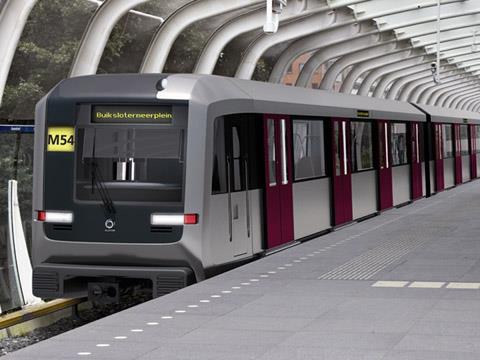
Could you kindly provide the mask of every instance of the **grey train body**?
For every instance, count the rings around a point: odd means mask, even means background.
[[[84,292],[89,282],[117,279],[144,279],[152,281],[154,297],[204,279],[217,268],[246,261],[271,250],[267,240],[266,191],[263,148],[252,143],[251,149],[257,148],[255,169],[250,163],[242,167],[239,191],[235,191],[228,178],[227,190],[211,191],[226,185],[215,183],[212,177],[219,165],[214,159],[218,119],[230,119],[238,115],[258,130],[258,142],[262,142],[262,127],[254,124],[263,121],[264,114],[286,114],[295,119],[318,119],[326,122],[333,118],[375,122],[375,120],[426,123],[434,121],[436,117],[408,103],[355,96],[214,76],[192,75],[127,74],[79,77],[62,81],[39,102],[36,109],[33,207],[35,220],[33,224],[33,282],[35,295],[46,298],[69,297]],[[136,142],[137,151],[144,152],[143,160],[110,161],[119,169],[128,168],[127,161],[136,161],[137,170],[145,168],[155,176],[164,176],[147,164],[149,151],[157,148],[163,158],[152,153],[152,159],[161,161],[167,172],[175,172],[181,181],[169,190],[161,190],[171,185],[125,181],[125,171],[120,176],[120,181],[103,182],[95,178],[95,168],[100,168],[108,155],[94,155],[115,150],[102,149],[102,142],[116,126],[125,128],[125,138],[131,140],[131,126],[135,127],[135,136],[146,139],[148,147]],[[335,226],[333,204],[335,197],[328,156],[324,155],[327,175],[291,183],[293,236],[289,243],[314,236]],[[373,167],[368,171],[352,173],[351,180],[353,221],[379,212],[377,168]],[[148,110],[149,106],[165,107],[173,119],[162,124],[104,121],[93,122],[95,106],[122,109],[129,105]],[[392,168],[393,207],[412,200],[409,164]],[[51,128],[75,128],[75,151],[47,151]],[[173,223],[166,226],[153,226],[153,214],[196,214],[198,222],[190,224]],[[422,167],[422,196],[435,193],[434,161],[426,155]],[[39,219],[40,212],[49,210],[73,212],[72,224],[54,224]],[[88,189],[101,188],[105,184],[114,199],[90,197]],[[151,139],[154,133],[164,137],[164,130],[175,137],[165,137],[163,144],[172,144],[179,148],[178,153]],[[172,201],[155,201],[156,189],[172,197]],[[128,190],[142,195],[142,202],[130,197]],[[113,231],[106,226],[108,220],[112,220]],[[453,116],[443,121],[455,122]],[[252,149],[249,161],[254,161]],[[108,209],[114,204],[115,212]]]

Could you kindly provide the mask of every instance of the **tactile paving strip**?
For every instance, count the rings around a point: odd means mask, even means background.
[[[432,240],[439,231],[447,232],[452,229],[445,228],[441,229],[414,229],[406,230],[404,234],[400,236],[395,236],[393,240],[386,241],[385,243],[354,258],[342,265],[320,276],[318,279],[329,280],[369,280],[376,274],[414,250]]]

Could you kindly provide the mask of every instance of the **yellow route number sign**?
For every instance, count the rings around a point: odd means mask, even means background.
[[[73,152],[75,143],[75,133],[73,127],[48,127],[47,144],[47,152]]]

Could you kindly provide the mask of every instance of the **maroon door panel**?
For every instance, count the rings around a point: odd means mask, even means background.
[[[265,198],[266,220],[267,248],[272,248],[286,243],[292,241],[294,237],[293,224],[292,176],[291,141],[291,123],[288,116],[274,115],[264,115],[264,145],[265,167]]]
[[[462,182],[462,168],[461,147],[460,124],[453,124],[453,133],[454,149],[455,179],[455,185],[461,184]]]
[[[476,150],[477,152],[476,145],[476,126],[474,125],[469,125],[469,138],[470,160],[470,164],[471,178],[472,180],[476,178],[477,178],[477,169]]]
[[[411,179],[412,199],[414,200],[422,197],[422,172],[420,154],[420,146],[422,146],[420,136],[419,137],[420,131],[420,124],[416,122],[412,122],[410,125],[410,140],[411,147],[410,151],[411,155]]]
[[[436,192],[444,190],[444,175],[443,152],[443,131],[442,124],[432,124],[434,127],[435,140],[434,138],[435,146],[435,188]]]
[[[349,157],[350,156],[349,147],[350,132],[349,119],[335,118],[332,121],[332,153],[333,174],[332,175],[333,191],[334,225],[339,225],[353,220],[351,173]]]
[[[379,206],[379,210],[384,210],[393,207],[393,195],[392,174],[390,150],[390,127],[388,121],[379,121],[377,126],[378,126],[378,166]]]

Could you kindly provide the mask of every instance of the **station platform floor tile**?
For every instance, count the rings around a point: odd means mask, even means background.
[[[343,360],[467,360],[480,358],[480,220],[480,182],[472,182],[400,208],[388,210],[377,216],[281,251],[166,296],[150,301],[7,355],[4,359],[134,359],[139,360],[162,359],[177,360],[227,359],[292,360],[296,359]]]

